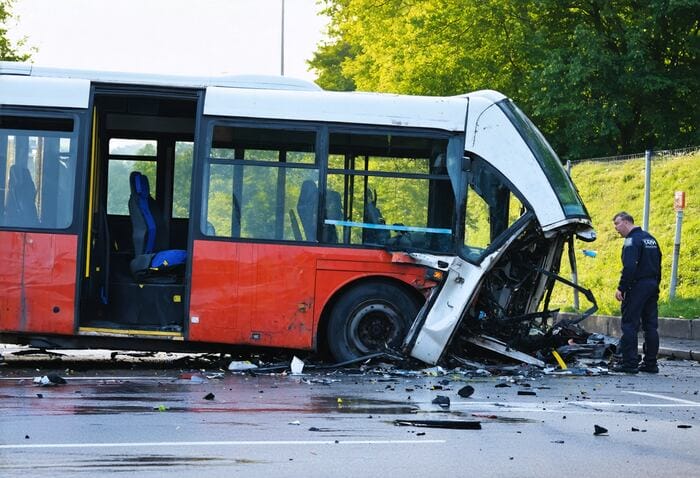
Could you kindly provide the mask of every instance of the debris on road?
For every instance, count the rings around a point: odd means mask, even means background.
[[[467,385],[463,387],[458,391],[458,395],[464,398],[468,398],[469,397],[473,394],[475,390],[472,386],[468,385]]]
[[[232,361],[227,368],[231,371],[238,372],[250,370],[258,368],[258,366],[249,361]]]
[[[300,375],[303,373],[304,365],[304,361],[295,356],[294,356],[291,361],[290,367],[291,369],[291,374],[294,375]]]
[[[594,435],[596,436],[607,435],[608,431],[607,429],[603,427],[598,425],[594,425]]]
[[[681,424],[677,426],[677,428],[682,429],[689,429],[693,427],[690,425],[685,424]]]
[[[209,393],[203,397],[206,400],[214,400],[215,396],[215,394],[211,393]]]
[[[393,422],[395,426],[412,426],[417,427],[440,428],[451,429],[474,430],[481,430],[481,422],[477,421],[455,420],[412,420],[398,419]]]
[[[517,393],[517,395],[526,396],[536,396],[536,392],[528,390],[519,390]]]
[[[440,395],[437,395],[435,399],[432,400],[432,403],[438,405],[443,408],[449,408],[450,406],[450,401],[449,397]]]
[[[67,383],[65,379],[56,374],[47,374],[49,375],[39,376],[34,378],[32,383],[42,386],[50,386],[63,385]]]

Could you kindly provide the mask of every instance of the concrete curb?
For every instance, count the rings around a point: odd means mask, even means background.
[[[700,340],[700,319],[659,318],[659,324],[658,331],[660,337],[674,338],[688,340]],[[622,319],[618,316],[593,315],[583,320],[580,324],[584,329],[590,332],[600,333],[613,336],[619,336],[621,332],[620,324]],[[562,319],[569,318],[575,318],[579,315],[570,313],[560,313],[558,317]]]

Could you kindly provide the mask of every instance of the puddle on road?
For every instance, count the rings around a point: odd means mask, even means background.
[[[421,410],[418,406],[399,401],[382,400],[376,399],[354,398],[320,397],[312,397],[315,411],[346,413],[379,414],[412,414]]]

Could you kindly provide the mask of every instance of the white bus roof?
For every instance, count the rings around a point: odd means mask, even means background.
[[[204,114],[217,116],[315,121],[426,128],[464,132],[469,94],[458,97],[434,97],[356,92],[332,92],[323,90],[312,82],[285,77],[248,76],[195,77],[154,75],[36,67],[28,63],[0,62],[0,105],[8,105],[87,108],[89,104],[90,87],[91,83],[100,83],[205,89]]]

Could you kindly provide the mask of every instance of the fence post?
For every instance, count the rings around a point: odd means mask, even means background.
[[[574,236],[571,236],[568,243],[568,252],[571,269],[572,278],[572,282],[578,286],[578,280],[577,267],[575,255],[574,244]],[[579,293],[577,289],[573,289],[573,306],[576,311],[580,310],[579,309]],[[566,169],[567,173],[571,178],[571,161],[567,160],[566,165]]]
[[[645,155],[645,189],[644,198],[643,221],[643,230],[648,231],[649,227],[650,196],[651,178],[651,162],[653,151],[651,150],[646,150]]]
[[[675,298],[677,281],[677,277],[681,238],[681,234],[683,214],[683,210],[685,206],[685,193],[682,191],[676,191],[674,197],[674,207],[676,211],[676,223],[673,254],[671,278],[669,290],[669,298],[671,299]]]

